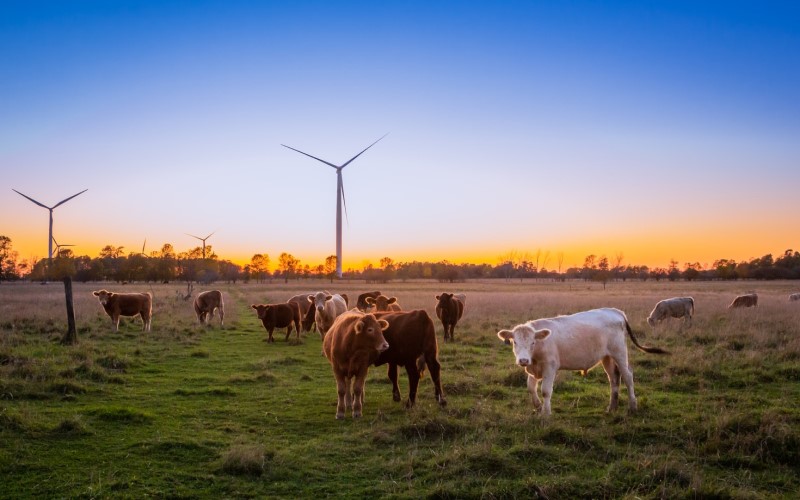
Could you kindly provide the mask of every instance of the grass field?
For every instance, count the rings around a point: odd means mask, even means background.
[[[385,367],[372,368],[368,377],[363,419],[334,420],[337,390],[317,333],[266,344],[266,334],[249,304],[284,301],[293,294],[324,288],[354,296],[376,285],[319,283],[220,286],[226,301],[225,328],[198,326],[190,303],[175,297],[181,285],[125,285],[124,291],[152,291],[155,297],[152,333],[142,334],[140,319],[126,320],[115,334],[91,289],[121,290],[121,285],[74,285],[79,344],[68,348],[58,343],[67,326],[62,284],[0,284],[0,497],[435,497],[600,498],[641,497],[796,498],[800,485],[800,304],[786,300],[798,285],[790,282],[610,283],[605,292],[599,284],[514,282],[464,283],[453,286],[434,283],[390,283],[376,287],[397,298],[404,309],[425,308],[433,317],[434,295],[446,290],[467,293],[466,311],[453,343],[441,343],[441,325],[436,321],[447,406],[441,410],[435,402],[430,378],[423,378],[415,409],[393,402]],[[585,376],[561,371],[553,393],[553,416],[545,420],[533,412],[521,368],[515,366],[511,348],[498,341],[496,332],[529,319],[571,313],[603,305],[623,309],[643,342],[671,350],[669,357],[640,353],[628,342],[640,410],[629,415],[624,396],[616,413],[604,413],[610,391],[602,367]],[[644,319],[658,299],[691,294],[697,303],[694,327],[680,332],[677,320],[651,331]],[[750,290],[760,293],[758,308],[730,311],[725,308],[735,295]],[[400,390],[408,391],[404,374]]]

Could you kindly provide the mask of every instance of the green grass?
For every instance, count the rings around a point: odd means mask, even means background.
[[[800,305],[783,301],[792,283],[646,283],[610,284],[605,292],[596,284],[464,283],[455,288],[434,283],[393,283],[379,286],[408,308],[424,307],[432,314],[435,294],[448,289],[468,293],[466,313],[452,343],[439,345],[447,407],[438,408],[429,376],[424,377],[414,410],[393,402],[385,366],[369,370],[363,419],[336,421],[336,386],[316,332],[297,341],[265,343],[266,334],[248,305],[326,287],[354,295],[373,286],[328,283],[221,286],[225,294],[226,327],[197,325],[190,304],[173,298],[177,285],[155,285],[153,332],[142,334],[139,320],[125,321],[115,334],[90,291],[99,286],[75,285],[80,344],[66,348],[58,342],[64,330],[63,291],[58,285],[0,285],[0,456],[2,497],[397,497],[517,497],[521,498],[668,497],[792,498],[800,488],[800,368]],[[610,305],[625,310],[644,343],[665,347],[675,354],[666,358],[630,350],[640,411],[630,415],[623,391],[618,412],[607,414],[608,382],[600,367],[586,376],[562,371],[555,384],[552,418],[545,420],[534,414],[521,369],[513,365],[512,349],[495,338],[496,331],[529,319],[597,307]],[[693,328],[681,332],[674,323],[652,332],[643,321],[657,299],[692,293],[698,306]],[[724,308],[740,288],[759,289],[761,306],[756,310],[728,311]],[[406,376],[401,375],[401,392],[407,393]]]

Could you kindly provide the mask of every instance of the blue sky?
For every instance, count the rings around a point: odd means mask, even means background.
[[[46,212],[10,191],[13,187],[49,205],[87,187],[90,191],[56,210],[55,237],[77,244],[76,252],[94,255],[106,243],[137,249],[145,237],[154,247],[168,241],[181,251],[195,245],[184,233],[219,232],[209,241],[222,256],[244,259],[256,252],[290,252],[306,263],[317,263],[334,252],[335,173],[330,168],[279,146],[284,143],[339,164],[385,133],[386,138],[343,171],[349,214],[344,236],[344,267],[359,267],[364,260],[425,258],[492,261],[511,250],[565,252],[569,264],[580,262],[587,253],[625,253],[627,260],[665,266],[669,259],[704,262],[718,257],[742,259],[799,246],[800,229],[791,216],[800,208],[796,191],[800,183],[800,7],[788,2],[42,2],[0,2],[0,166],[4,180],[0,200],[1,228],[24,258],[46,255]]]

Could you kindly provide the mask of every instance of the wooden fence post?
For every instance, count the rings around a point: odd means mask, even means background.
[[[65,292],[68,324],[68,330],[60,342],[65,345],[72,345],[78,342],[75,323],[75,319],[73,303],[72,281],[69,276],[63,278],[65,288]]]

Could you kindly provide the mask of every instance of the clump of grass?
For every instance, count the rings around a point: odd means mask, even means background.
[[[196,390],[190,389],[179,389],[175,390],[174,394],[181,396],[200,396],[204,395],[217,396],[231,396],[236,395],[236,391],[232,389],[225,387],[219,387],[215,388],[212,388]]]
[[[65,418],[60,421],[59,424],[54,427],[51,432],[54,434],[65,436],[77,436],[90,435],[91,433],[88,429],[81,416],[79,414],[74,416]]]
[[[413,440],[450,440],[455,438],[464,433],[464,426],[457,422],[439,417],[436,418],[417,423],[417,422],[404,425],[399,427],[399,432],[408,439]]]
[[[98,408],[89,410],[87,413],[105,421],[129,423],[147,423],[153,420],[153,416],[151,414],[141,411],[125,407],[115,407],[110,407]]]
[[[191,357],[198,358],[206,358],[210,357],[210,353],[208,350],[204,349],[198,349],[193,351],[190,355]]]
[[[257,444],[235,444],[224,453],[222,457],[222,470],[228,474],[241,475],[260,476],[265,471],[266,463],[268,456],[263,445]]]
[[[57,382],[50,385],[50,391],[58,394],[67,395],[72,395],[83,394],[87,392],[87,388],[82,385],[71,381],[65,381],[61,382]]]
[[[126,359],[122,358],[115,353],[110,353],[102,357],[96,359],[95,362],[99,365],[109,370],[121,371],[124,372],[130,366],[130,362]]]

